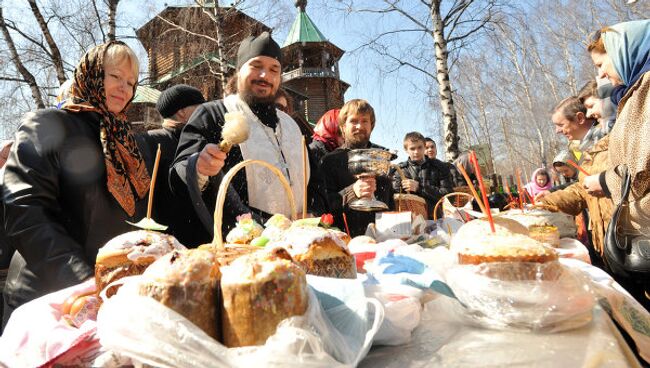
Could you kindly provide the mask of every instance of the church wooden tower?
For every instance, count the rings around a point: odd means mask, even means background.
[[[315,124],[320,117],[328,110],[341,107],[344,102],[344,93],[350,85],[340,79],[338,62],[344,51],[328,41],[305,12],[307,0],[296,0],[298,14],[282,47],[283,59],[283,86],[307,96],[308,100],[300,103],[298,107],[310,123]]]
[[[161,91],[175,84],[183,83],[199,88],[207,100],[218,99],[223,96],[219,73],[219,61],[214,18],[216,10],[214,1],[205,0],[197,2],[201,5],[179,6],[168,6],[161,12],[136,31],[138,38],[146,50],[149,58],[149,85]],[[246,37],[270,30],[266,25],[231,7],[218,7],[221,21],[221,37],[224,47],[222,51],[227,65],[226,77],[232,75],[236,61],[236,54],[239,43]]]

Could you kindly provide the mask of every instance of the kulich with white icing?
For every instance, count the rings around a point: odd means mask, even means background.
[[[516,221],[530,229],[531,226],[547,226],[551,225],[557,227],[560,237],[575,237],[577,230],[575,222],[572,216],[559,212],[555,212],[539,209],[532,209],[523,211],[523,214],[521,210],[513,210],[505,211],[497,216],[500,217],[511,219]]]
[[[283,320],[290,317],[302,315],[306,312],[308,305],[307,283],[304,271],[292,261],[290,256],[283,250],[275,249],[270,252],[259,252],[238,258],[229,265],[221,268],[221,286],[223,299],[222,320],[224,345],[231,347],[262,345],[266,342],[267,338],[275,333],[278,324]]]
[[[266,247],[282,247],[286,249],[297,263],[304,269],[306,273],[320,276],[342,278],[356,278],[356,267],[354,259],[347,246],[350,239],[345,233],[338,231],[315,226],[294,226],[284,231],[280,240],[271,242]]]
[[[452,250],[458,253],[459,264],[476,264],[494,262],[530,262],[543,263],[558,260],[558,253],[551,247],[522,234],[486,233],[476,237],[473,241],[461,243],[455,242],[452,245]]]
[[[97,256],[97,262],[101,262],[110,257],[121,254],[125,254],[128,259],[135,262],[142,258],[152,258],[157,259],[175,249],[181,250],[186,249],[175,237],[171,235],[153,231],[141,230],[137,230],[116,236],[99,249]]]
[[[123,277],[142,274],[147,267],[157,259],[174,250],[182,250],[187,249],[171,235],[158,232],[143,230],[138,230],[119,235],[107,242],[105,246],[99,249],[95,265],[95,277],[98,293],[111,283]],[[113,287],[106,292],[108,298],[117,291],[118,287]]]
[[[261,225],[257,223],[254,219],[248,217],[239,220],[234,228],[230,230],[226,237],[226,242],[233,244],[248,244],[255,238],[261,235],[264,229]]]
[[[217,318],[219,305],[218,292],[218,281],[220,277],[219,267],[215,255],[209,251],[200,249],[180,250],[175,250],[160,258],[148,267],[143,274],[143,282],[139,287],[139,294],[150,297],[180,314],[200,328],[215,340],[219,338],[219,322]]]

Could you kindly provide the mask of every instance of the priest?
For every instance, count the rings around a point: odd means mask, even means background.
[[[196,109],[182,133],[174,162],[170,170],[170,185],[173,192],[197,203],[197,192],[206,208],[202,215],[213,212],[218,188],[224,173],[241,161],[249,159],[263,160],[277,167],[289,182],[295,199],[298,212],[303,212],[303,182],[305,175],[309,177],[309,165],[304,173],[302,162],[302,136],[299,127],[291,117],[275,107],[274,100],[281,83],[281,49],[267,31],[257,36],[252,36],[243,40],[238,50],[236,72],[229,84],[235,92],[222,99],[205,103]],[[236,224],[236,216],[250,212],[259,223],[276,213],[290,216],[290,205],[282,185],[271,171],[260,165],[251,165],[240,171],[233,179],[224,210],[223,229],[224,234]],[[232,148],[227,155],[218,148],[226,112],[236,112],[244,115],[250,131],[249,138],[244,142]],[[196,238],[195,243],[201,243],[210,239],[210,225],[203,221],[204,226],[188,223],[185,230]],[[198,203],[197,211],[201,212],[202,203]],[[206,231],[199,235],[201,229]]]

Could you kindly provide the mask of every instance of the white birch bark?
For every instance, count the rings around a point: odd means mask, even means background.
[[[433,32],[436,62],[436,77],[438,84],[438,89],[440,100],[441,108],[443,115],[444,137],[443,137],[447,159],[452,160],[457,158],[459,154],[458,141],[459,143],[457,118],[452,96],[452,89],[449,76],[447,43],[444,36],[444,26],[440,11],[440,0],[433,0],[431,6],[431,16],[433,24]]]

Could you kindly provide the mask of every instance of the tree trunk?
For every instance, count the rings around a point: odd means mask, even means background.
[[[442,21],[440,10],[440,0],[433,0],[431,6],[431,10],[430,14],[433,22],[433,33],[436,61],[436,76],[438,84],[440,102],[443,115],[445,151],[448,159],[452,160],[457,158],[459,154],[458,141],[459,143],[457,118],[453,102],[451,85],[449,77],[447,43],[444,36],[444,25]]]
[[[108,3],[108,41],[114,41],[116,38],[116,19],[117,7],[120,0],[109,0]]]
[[[471,137],[469,133],[468,124],[465,118],[463,113],[462,112],[459,114],[461,122],[463,126],[464,134],[465,132],[466,145],[469,146],[470,146],[472,141]]]
[[[491,134],[490,129],[490,125],[487,117],[487,113],[485,103],[482,97],[481,91],[477,89],[477,94],[476,94],[479,110],[481,114],[482,127],[487,141],[488,149],[490,157],[485,160],[488,165],[488,173],[485,174],[491,174],[495,172],[495,165]]]
[[[65,71],[64,69],[63,62],[59,49],[56,43],[40,10],[37,5],[35,0],[28,0],[29,4],[32,11],[36,19],[48,45],[50,50],[50,54],[56,73],[59,84],[63,84],[66,80]]]
[[[539,126],[536,126],[536,131],[538,136],[540,151],[540,155],[542,166],[546,167],[547,164],[546,159],[546,145],[545,141],[544,136]]]
[[[501,116],[500,120],[504,138],[505,145],[507,149],[508,153],[508,156],[510,163],[513,163],[518,162],[517,161],[513,152],[513,148],[512,146],[513,142],[510,138],[508,132],[506,128],[505,119]]]
[[[517,56],[517,46],[514,40],[506,37],[508,48],[511,58],[511,62],[516,71],[521,81],[521,86],[523,90],[526,103],[526,112],[529,117],[530,121],[534,126],[534,128],[538,137],[540,160],[544,165],[546,163],[545,140],[535,113],[529,78]],[[528,59],[526,47],[521,47],[522,53],[521,59],[526,60]]]
[[[23,76],[24,80],[30,87],[34,101],[36,104],[37,108],[44,108],[45,104],[38,85],[35,78],[27,69],[23,64],[18,54],[16,47],[6,26],[3,14],[3,7],[0,5],[0,27],[8,48],[12,56],[12,60],[20,73]]]
[[[224,98],[226,94],[225,92],[227,83],[226,77],[227,71],[227,66],[225,58],[225,48],[223,40],[223,31],[222,33],[223,17],[227,16],[227,11],[225,11],[219,7],[219,0],[214,0],[214,7],[213,12],[210,12],[205,8],[205,1],[195,0],[196,4],[201,7],[203,12],[209,16],[214,21],[214,26],[215,38],[209,38],[216,42],[217,50],[218,66],[219,68],[217,74],[219,75],[222,95]],[[233,2],[230,7],[230,9],[235,9],[239,2]]]

